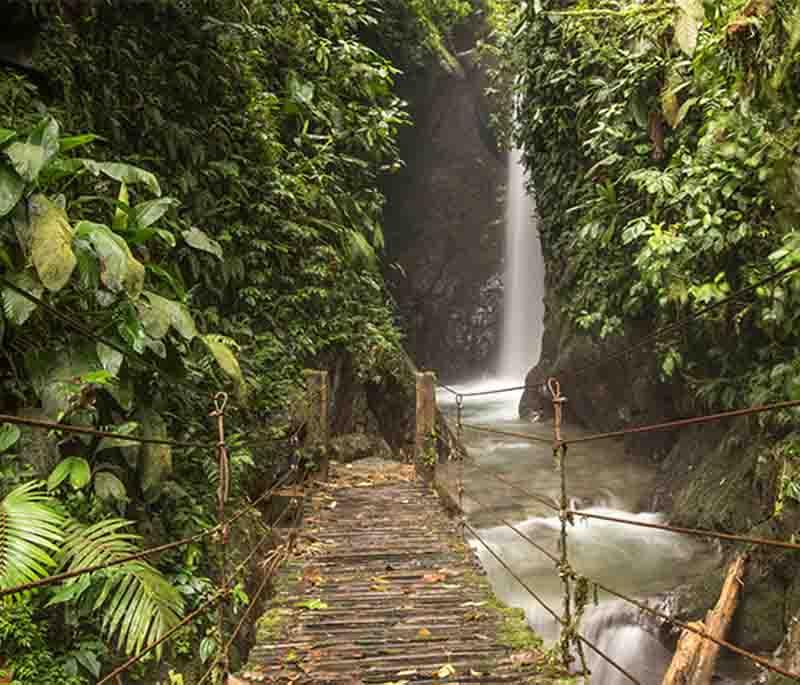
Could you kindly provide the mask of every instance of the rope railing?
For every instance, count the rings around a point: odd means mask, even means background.
[[[605,366],[610,363],[624,358],[641,349],[651,349],[653,343],[680,331],[696,321],[717,310],[739,300],[766,285],[778,281],[787,276],[800,271],[800,264],[788,267],[768,276],[717,301],[709,304],[689,314],[680,320],[665,325],[652,332],[636,343],[604,357],[598,359],[598,353],[593,355],[594,359],[583,366],[577,368],[572,374],[577,377],[591,370]],[[543,388],[547,381],[547,377],[542,377],[535,382],[518,385],[480,391],[460,392],[452,387],[440,383],[438,386],[455,396],[468,397],[476,397]]]
[[[164,371],[151,361],[133,349],[124,347],[108,337],[99,334],[73,316],[66,314],[58,308],[51,305],[41,298],[36,296],[15,284],[4,276],[0,276],[0,284],[12,290],[63,323],[76,332],[88,339],[104,345],[121,354],[127,359],[134,359],[140,366],[162,376]],[[202,389],[180,378],[171,378],[170,381],[176,383],[195,394],[199,395],[206,394]]]
[[[563,628],[564,624],[563,618],[538,595],[481,536],[469,523],[465,523],[465,528],[471,532],[474,537],[489,553],[530,596],[535,599],[550,616]],[[605,661],[636,685],[641,685],[640,681],[584,636],[578,633],[576,637],[581,643],[587,646]]]
[[[723,420],[800,407],[800,401],[795,400],[748,407],[741,409],[606,432],[572,439],[561,435],[561,411],[564,400],[558,382],[551,378],[547,385],[553,399],[553,453],[561,479],[561,499],[558,507],[501,476],[493,470],[476,466],[476,470],[488,473],[497,480],[558,512],[561,523],[558,549],[561,556],[552,553],[504,518],[496,517],[498,521],[552,561],[564,585],[564,608],[561,616],[520,578],[463,517],[464,511],[461,505],[462,524],[475,538],[512,576],[561,626],[560,647],[565,668],[570,668],[572,656],[568,648],[570,642],[574,643],[585,674],[587,670],[580,645],[597,652],[596,645],[588,644],[578,631],[578,626],[586,599],[578,603],[578,584],[582,584],[584,595],[589,584],[631,604],[679,628],[693,632],[764,668],[800,682],[800,674],[791,672],[749,651],[658,611],[603,584],[576,573],[570,565],[567,548],[568,524],[574,524],[576,518],[593,519],[727,541],[774,547],[794,551],[800,550],[800,544],[793,542],[639,521],[569,508],[566,479],[567,446],[636,434],[681,428]],[[458,394],[458,422],[460,431],[464,429],[517,438],[537,443],[546,442],[542,437],[461,423],[461,408],[464,395]],[[467,497],[486,509],[487,505],[471,493],[466,493]],[[464,495],[463,476],[459,476],[459,502]],[[573,581],[576,598],[575,615],[572,611]],[[638,681],[623,669],[623,673],[633,682]],[[607,659],[611,665],[620,670],[619,665]]]
[[[25,592],[55,584],[87,574],[114,567],[149,557],[199,541],[209,536],[220,532],[225,525],[229,526],[270,496],[284,484],[294,474],[293,470],[287,472],[258,498],[244,507],[233,516],[224,522],[205,529],[191,536],[185,537],[179,540],[152,547],[102,563],[84,567],[58,574],[51,575],[35,581],[0,590],[0,598]]]
[[[180,630],[199,618],[205,613],[216,606],[224,598],[228,596],[235,585],[233,581],[237,580],[258,551],[272,538],[269,534],[265,534],[246,557],[240,562],[231,574],[227,576],[225,584],[216,590],[212,597],[198,607],[158,639],[146,646],[136,654],[132,656],[97,682],[96,685],[104,685],[128,670],[155,649],[166,642]],[[286,507],[272,526],[278,526],[290,508]],[[223,641],[222,634],[219,641]]]
[[[562,444],[569,445],[593,442],[610,439],[624,437],[628,435],[670,430],[709,423],[731,418],[747,416],[793,408],[800,407],[800,399],[762,405],[756,405],[740,409],[682,419],[678,419],[666,422],[646,425],[574,438],[565,439]]]

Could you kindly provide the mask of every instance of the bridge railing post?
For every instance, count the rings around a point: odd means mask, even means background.
[[[436,387],[435,374],[431,372],[417,372],[416,377],[416,424],[415,447],[415,467],[417,476],[428,482],[434,480],[436,464],[438,460],[435,429],[436,421]]]
[[[317,370],[305,370],[304,374],[306,386],[306,435],[305,446],[314,455],[318,468],[318,477],[322,480],[327,480],[329,469],[329,435],[328,412],[329,384],[327,371]]]

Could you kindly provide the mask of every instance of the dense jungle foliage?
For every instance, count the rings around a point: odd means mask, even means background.
[[[304,367],[348,353],[359,379],[375,383],[404,369],[401,342],[379,267],[382,244],[380,178],[398,168],[397,131],[410,121],[395,92],[395,80],[434,61],[451,64],[447,33],[475,8],[464,0],[214,0],[81,3],[32,0],[2,5],[19,33],[35,35],[37,46],[18,68],[0,66],[0,260],[3,272],[0,362],[3,412],[145,437],[211,442],[210,397],[221,389],[229,390],[228,441],[231,448],[233,502],[271,481],[273,467],[286,459],[286,443],[255,449],[252,442],[286,435],[294,418],[288,408]],[[133,444],[122,439],[66,436],[3,424],[0,438],[0,590],[53,572],[120,557],[143,546],[184,537],[213,524],[217,465],[214,450]],[[88,683],[162,634],[211,595],[214,581],[214,546],[202,540],[151,560],[135,562],[0,600],[0,682],[43,685]],[[183,630],[172,646],[133,669],[134,680],[188,684],[215,651],[218,637],[209,615]],[[232,594],[234,612],[249,601],[241,584]],[[190,671],[166,667],[197,655]],[[76,323],[111,346],[76,331]]]
[[[495,75],[497,83],[512,84],[516,94],[515,135],[524,152],[541,219],[540,230],[552,284],[575,327],[604,340],[619,335],[632,324],[652,331],[800,261],[800,114],[800,6],[792,0],[652,0],[641,2],[537,0],[513,13],[505,2],[495,11],[496,41],[506,59]],[[796,273],[716,312],[658,348],[664,377],[679,376],[703,405],[729,407],[799,396],[800,276]]]

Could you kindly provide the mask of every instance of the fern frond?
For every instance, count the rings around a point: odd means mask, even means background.
[[[57,563],[54,557],[63,539],[63,519],[52,506],[53,500],[44,493],[44,483],[33,481],[13,489],[0,503],[0,589],[6,589],[45,577]]]
[[[129,654],[137,653],[146,645],[157,640],[178,623],[185,607],[181,595],[157,569],[144,561],[136,560],[92,574],[93,580],[101,585],[93,609],[103,611],[101,627],[107,638],[115,638],[119,649]],[[103,564],[137,553],[139,536],[126,531],[132,523],[122,519],[110,519],[90,526],[74,523],[70,526],[62,553],[62,564],[68,571],[91,565]]]

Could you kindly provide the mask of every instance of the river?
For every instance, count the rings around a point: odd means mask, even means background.
[[[491,475],[498,472],[502,479],[538,496],[559,501],[560,481],[550,445],[468,431],[463,435],[471,457],[465,469],[464,506],[470,523],[480,535],[543,600],[560,614],[563,600],[563,587],[551,561],[498,519],[506,520],[556,555],[560,523],[555,512]],[[673,589],[715,568],[720,560],[711,546],[695,539],[661,531],[583,519],[568,528],[569,560],[577,572],[640,600],[657,601]],[[649,522],[666,522],[665,514],[649,511],[657,474],[655,466],[626,453],[618,441],[572,446],[567,457],[567,489],[574,508]],[[643,685],[660,685],[672,655],[654,634],[656,626],[641,617],[638,611],[601,592],[598,605],[589,604],[581,626],[582,634],[638,678]],[[464,423],[477,423],[499,429],[551,437],[552,424],[520,421],[516,412],[521,392],[465,398],[463,417]],[[557,638],[556,622],[476,540],[471,541],[486,571],[496,594],[507,605],[524,608],[529,624],[549,642]],[[630,682],[602,660],[587,651],[592,685],[620,685]],[[722,658],[720,669],[725,683],[746,683],[751,672],[742,663]],[[494,380],[454,386],[461,393],[518,384]],[[440,390],[439,405],[451,417],[455,412],[453,397]],[[580,428],[565,426],[565,437],[582,435]],[[451,465],[449,477],[456,476]]]

